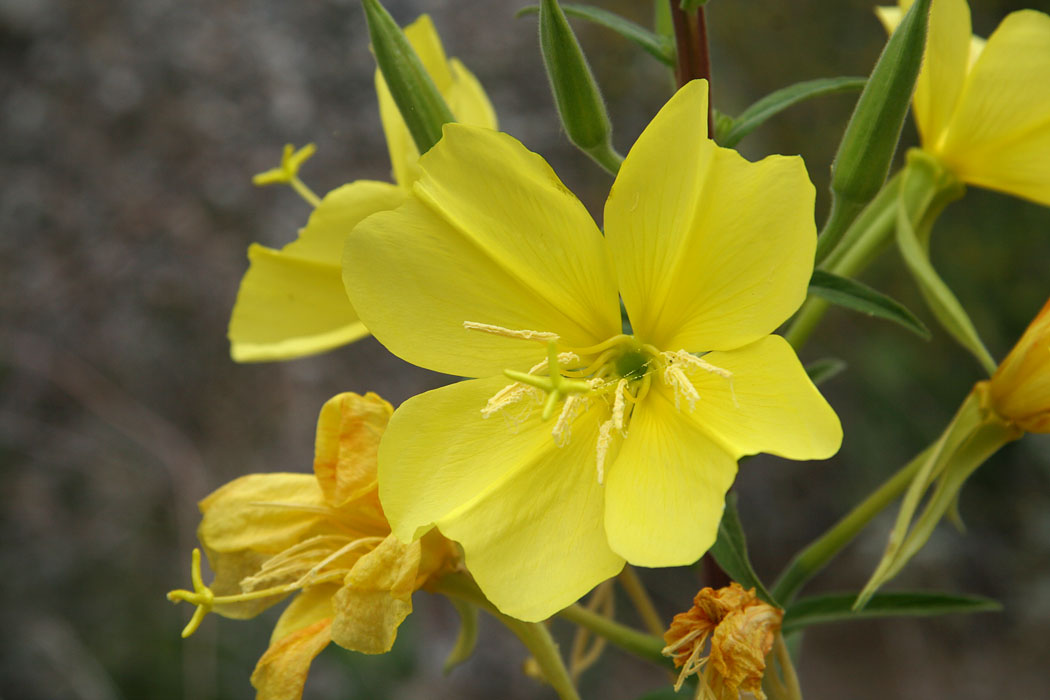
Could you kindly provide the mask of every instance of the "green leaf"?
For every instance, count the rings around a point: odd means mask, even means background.
[[[778,90],[764,97],[753,104],[733,120],[730,129],[715,140],[724,147],[733,148],[745,137],[771,117],[796,104],[812,98],[826,95],[859,91],[863,89],[867,80],[861,77],[838,77],[811,80],[797,83]]]
[[[930,331],[916,316],[900,303],[862,283],[818,269],[813,272],[809,287],[810,292],[832,303],[872,316],[891,321],[900,325],[926,340],[931,337]]]
[[[727,494],[725,510],[719,526],[717,539],[710,552],[720,566],[732,580],[740,584],[746,589],[754,588],[758,596],[770,604],[777,605],[755,572],[749,560],[745,536],[737,512],[735,494]]]
[[[901,185],[901,199],[898,209],[896,238],[901,255],[917,284],[931,311],[946,331],[950,334],[977,359],[989,374],[993,374],[997,366],[980,337],[973,323],[952,291],[936,272],[929,259],[926,247],[922,245],[917,237],[904,200],[906,195],[905,188],[911,188],[916,180],[921,181],[920,172],[912,167],[910,163]]]
[[[847,363],[841,359],[835,358],[823,358],[812,363],[805,368],[807,373],[814,384],[818,385],[829,380],[846,369]]]
[[[979,596],[958,595],[935,592],[894,592],[874,595],[863,609],[855,611],[851,609],[856,597],[855,593],[831,594],[804,598],[789,606],[785,612],[782,629],[785,634],[813,625],[884,617],[907,616],[932,616],[950,614],[998,611],[1003,608],[997,601]]]
[[[378,0],[362,0],[373,50],[377,64],[396,104],[420,153],[424,155],[441,137],[443,124],[454,121],[453,115],[412,47],[398,25]]]
[[[475,649],[478,633],[478,608],[472,604],[463,600],[449,597],[460,616],[460,627],[456,642],[444,663],[443,671],[447,675],[452,669],[469,659]]]
[[[674,65],[675,50],[673,41],[664,36],[655,33],[610,11],[586,5],[562,4],[562,9],[567,16],[580,18],[611,30],[637,45],[662,63],[670,66]],[[516,17],[537,13],[540,5],[529,5],[516,12]]]

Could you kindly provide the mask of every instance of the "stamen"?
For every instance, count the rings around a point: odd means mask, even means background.
[[[581,348],[571,348],[580,355],[588,355],[598,353],[604,350],[623,344],[633,344],[637,341],[631,336],[623,334],[618,334],[598,344]]]
[[[570,394],[585,393],[591,391],[591,384],[585,381],[570,379],[562,376],[559,365],[555,342],[551,340],[548,344],[548,377],[544,378],[534,375],[507,369],[503,373],[510,378],[537,388],[548,394],[542,413],[542,420],[548,420],[553,413],[554,408],[558,401]]]
[[[578,394],[574,394],[567,397],[552,432],[555,442],[558,447],[565,447],[571,438],[571,426],[573,421],[577,418],[580,413],[580,409],[585,405],[584,397]]]
[[[676,410],[680,410],[681,397],[684,396],[689,404],[690,410],[695,409],[695,402],[700,399],[699,394],[682,369],[678,366],[674,364],[668,364],[664,371],[663,379],[674,389],[675,403]]]
[[[614,425],[624,437],[626,437],[625,422],[626,398],[629,381],[625,378],[621,378],[616,387],[615,392],[612,420]]]
[[[606,460],[610,449],[612,445],[613,431],[615,427],[614,420],[610,419],[600,425],[596,446],[596,460],[597,478],[599,485],[603,484],[604,478]]]
[[[728,379],[734,376],[732,372],[723,368],[714,365],[693,354],[683,350],[680,350],[675,352],[665,353],[676,361],[685,362],[705,371],[709,372]]]
[[[522,329],[517,330],[505,328],[500,326],[469,321],[464,321],[463,325],[465,329],[483,332],[503,337],[527,340],[532,340],[546,343],[559,341],[560,336],[554,333]]]

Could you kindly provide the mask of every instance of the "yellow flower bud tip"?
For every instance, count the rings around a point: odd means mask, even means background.
[[[983,384],[987,389],[984,399],[1001,416],[1027,432],[1050,433],[1050,301],[1049,299],[1027,328],[1017,343],[1000,365],[990,380]]]
[[[783,611],[758,600],[754,589],[746,590],[736,582],[720,589],[705,588],[698,592],[691,610],[676,615],[664,637],[667,645],[661,653],[672,658],[681,671],[675,685],[676,692],[688,676],[702,672],[701,687],[712,691],[706,696],[722,700],[736,700],[741,692],[750,692],[759,700],[766,700],[761,685],[765,669],[765,659],[772,649],[776,635],[781,626]]]

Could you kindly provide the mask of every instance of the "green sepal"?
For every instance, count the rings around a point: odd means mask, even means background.
[[[979,383],[967,397],[947,428],[932,447],[908,486],[882,558],[852,607],[857,610],[864,608],[878,589],[896,575],[927,542],[937,524],[953,506],[961,489],[971,474],[1003,445],[1022,436],[1024,431],[1006,422],[984,406],[985,383]],[[925,498],[925,504],[921,513],[916,517],[919,505]]]
[[[782,624],[783,633],[788,634],[813,625],[887,617],[916,617],[998,611],[1003,607],[996,601],[985,597],[934,592],[893,592],[874,595],[862,610],[853,610],[854,593],[820,595],[801,599],[787,607]]]
[[[890,297],[862,283],[821,270],[815,269],[809,284],[809,292],[834,304],[871,316],[894,322],[927,341],[931,336],[929,329],[906,307]]]
[[[560,6],[567,16],[580,18],[611,30],[640,47],[663,64],[673,67],[675,58],[675,49],[673,41],[667,37],[653,32],[621,16],[607,10],[587,5],[564,4]],[[540,5],[531,5],[519,9],[515,16],[519,17],[539,12]]]
[[[737,511],[735,494],[727,494],[723,516],[719,526],[716,542],[710,549],[711,554],[719,565],[732,580],[740,584],[746,589],[754,588],[758,597],[775,606],[778,605],[759,578],[753,568],[748,557],[746,539]]]
[[[617,172],[623,159],[613,148],[611,142],[611,125],[602,96],[581,48],[557,0],[543,0],[540,6],[539,19],[541,51],[559,115],[567,135],[573,144],[613,174]]]
[[[460,626],[458,635],[454,646],[444,662],[443,671],[446,675],[454,668],[469,659],[475,650],[478,634],[478,608],[469,602],[456,598],[449,597],[450,601],[456,609],[460,618]]]
[[[930,262],[928,248],[928,227],[930,222],[924,206],[922,215],[926,220],[927,235],[921,242],[916,231],[917,223],[912,220],[915,210],[914,199],[935,199],[935,192],[939,187],[933,180],[937,175],[939,165],[927,157],[917,157],[921,152],[915,151],[903,173],[897,212],[896,240],[902,257],[918,286],[929,308],[943,328],[976,358],[989,374],[994,373],[997,365],[982,341],[973,323],[952,291],[937,273]]]
[[[832,166],[831,192],[832,196],[831,210],[822,235],[831,239],[821,249],[830,250],[863,207],[878,193],[886,179],[899,139],[922,61],[931,0],[916,0],[888,41],[859,98],[841,141]]]
[[[456,120],[417,55],[398,25],[378,0],[362,0],[373,50],[377,64],[420,154],[426,153],[441,137],[443,124]]]
[[[771,117],[792,106],[809,99],[825,95],[861,91],[868,79],[860,77],[837,77],[811,80],[800,82],[775,91],[757,101],[732,120],[728,128],[723,134],[716,124],[716,142],[725,147],[733,148],[745,137]]]
[[[819,385],[827,381],[841,373],[847,368],[847,363],[839,358],[822,358],[806,366],[805,369],[810,379],[814,385]]]

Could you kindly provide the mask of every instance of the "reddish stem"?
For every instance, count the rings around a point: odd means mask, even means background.
[[[676,39],[676,79],[679,88],[692,80],[700,78],[706,79],[709,85],[708,108],[708,135],[713,138],[714,130],[714,123],[710,97],[711,71],[705,12],[703,6],[689,13],[681,9],[679,0],[669,0],[671,7],[671,15]]]

